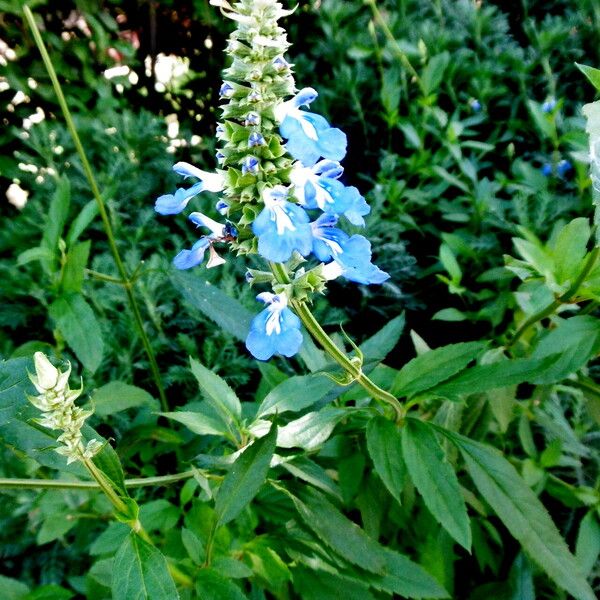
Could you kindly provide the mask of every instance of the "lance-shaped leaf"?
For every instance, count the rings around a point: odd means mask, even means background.
[[[218,524],[223,525],[234,519],[255,496],[265,481],[274,452],[277,435],[277,426],[273,423],[268,434],[261,438],[254,441],[235,461],[220,487],[216,497],[215,509]]]
[[[444,452],[437,439],[433,429],[427,424],[415,419],[408,419],[402,431],[402,445],[403,455],[411,478],[422,497],[427,507],[434,517],[458,543],[469,551],[471,544],[471,534],[469,520],[465,503],[463,498],[455,471],[445,458]]]
[[[453,432],[439,428],[437,429],[456,445],[464,458],[468,471],[480,493],[500,518],[508,530],[520,543],[531,559],[561,588],[565,590],[578,600],[595,600],[596,596],[587,582],[580,564],[571,553],[545,508],[535,494],[519,475],[513,466],[497,450]]]

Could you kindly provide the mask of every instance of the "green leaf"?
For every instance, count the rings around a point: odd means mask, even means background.
[[[33,361],[29,358],[17,358],[6,361],[0,361],[0,427],[6,425],[12,421],[21,407],[26,403],[26,395],[36,393],[29,379],[28,370],[34,373]]]
[[[202,311],[205,315],[218,324],[220,328],[240,340],[245,340],[253,314],[239,302],[209,282],[190,272],[182,271],[174,271],[171,275],[171,280],[174,286],[192,306]]]
[[[147,406],[154,409],[158,407],[158,402],[147,392],[141,388],[118,381],[113,381],[95,390],[92,396],[92,404],[95,414],[99,416],[107,416],[125,410],[143,406]]]
[[[61,285],[62,291],[66,293],[71,292],[80,292],[83,286],[84,274],[88,261],[91,244],[90,240],[73,245],[67,254],[67,258],[63,273]]]
[[[596,89],[596,90],[600,91],[600,70],[596,68],[586,65],[580,64],[575,61],[575,64],[579,70],[583,73]]]
[[[451,248],[445,243],[440,246],[440,260],[445,270],[447,271],[451,278],[453,283],[460,283],[462,276],[462,271]]]
[[[71,224],[66,239],[67,245],[69,246],[73,245],[93,220],[98,213],[98,206],[96,200],[90,200],[83,208]]]
[[[375,600],[375,598],[364,583],[340,574],[331,573],[316,569],[309,569],[298,565],[293,571],[294,581],[294,588],[303,600],[338,600],[343,589],[343,596],[345,600]]]
[[[265,481],[274,452],[277,435],[277,428],[274,422],[267,435],[254,441],[235,461],[223,481],[217,493],[215,504],[215,510],[218,524],[223,525],[234,519],[253,499]]]
[[[386,573],[383,577],[370,579],[371,585],[377,589],[381,589],[391,594],[397,594],[404,597],[419,599],[429,599],[448,598],[449,596],[445,589],[422,567],[401,554],[386,548],[382,548],[382,555],[384,559]]]
[[[93,311],[81,294],[74,293],[59,297],[50,305],[49,312],[65,339],[85,368],[92,372],[96,371],[102,361],[104,345],[101,331]]]
[[[121,462],[117,454],[110,444],[106,442],[100,452],[93,457],[93,462],[109,479],[122,497],[128,496],[125,486],[124,479],[124,474]],[[104,441],[102,437],[97,434],[90,426],[84,425],[82,432],[86,441],[94,438],[100,441]]]
[[[579,600],[594,600],[596,596],[586,581],[579,564],[568,548],[548,513],[535,494],[519,476],[516,470],[497,450],[453,432],[439,428],[440,432],[453,442],[459,449],[465,461],[469,473],[480,493],[500,518],[508,530],[521,544],[526,552],[556,584]]]
[[[22,600],[69,600],[75,596],[74,592],[66,589],[58,585],[52,584],[40,586],[25,596]]]
[[[157,548],[144,541],[132,531],[118,550],[113,565],[112,590],[113,600],[177,600],[179,595],[169,572],[166,560]]]
[[[259,407],[257,413],[257,419],[275,413],[279,414],[290,411],[297,412],[319,401],[335,387],[335,383],[323,375],[316,374],[303,376],[295,376],[288,378],[269,392]]]
[[[346,415],[346,410],[328,407],[317,412],[310,412],[296,420],[292,421],[280,429],[277,439],[277,446],[285,448],[299,447],[309,451],[313,450],[323,444],[329,437],[338,422]]]
[[[160,415],[178,422],[184,425],[193,432],[199,435],[218,435],[229,436],[230,432],[220,419],[214,417],[201,412],[181,411],[171,412],[157,413]]]
[[[360,528],[346,517],[318,491],[310,487],[305,489],[301,499],[295,496],[291,496],[298,512],[309,528],[328,546],[351,563],[369,571],[381,574],[385,572],[386,565],[381,546],[371,538]]]
[[[197,597],[203,600],[247,600],[247,598],[238,586],[218,571],[212,568],[203,568],[198,573],[196,577],[196,589]]]
[[[470,525],[466,507],[454,469],[448,462],[432,428],[424,422],[408,418],[402,431],[402,449],[405,462],[411,478],[433,516],[460,545],[469,551],[471,546],[471,536]]]
[[[585,575],[589,576],[592,570],[597,563],[600,552],[600,524],[596,510],[590,510],[584,517],[581,522],[578,532],[576,544],[576,557],[580,564]]]
[[[511,589],[511,595],[510,600],[536,600],[535,591],[533,581],[533,574],[530,563],[523,553],[519,553],[512,566],[509,574],[509,578]]]
[[[555,264],[555,272],[557,283],[567,283],[571,284],[576,280],[584,265],[584,260],[587,250],[587,246],[591,233],[589,221],[588,217],[581,217],[572,220],[561,229],[552,245],[551,254]]]
[[[35,261],[51,261],[54,256],[52,252],[47,248],[45,247],[33,247],[35,248],[30,248],[20,253],[17,258],[17,266],[21,266]]]
[[[485,347],[484,342],[465,342],[446,346],[429,351],[411,360],[401,369],[393,385],[392,393],[397,396],[411,396],[429,389],[449,378],[465,368]]]
[[[564,379],[585,366],[588,361],[600,351],[600,320],[591,316],[577,315],[566,320],[560,321],[557,327],[546,334],[537,345],[532,355],[533,359],[543,359],[557,354],[558,359],[552,366],[534,379],[534,383],[553,383]]]
[[[366,432],[367,448],[377,473],[392,496],[400,503],[402,490],[404,486],[406,471],[406,467],[402,455],[402,439],[398,427],[386,418],[378,416],[370,420],[367,426]]]
[[[46,266],[47,273],[56,271],[56,266],[58,255],[58,243],[63,231],[64,226],[68,216],[71,198],[71,190],[70,181],[64,176],[59,179],[56,189],[49,206],[41,246],[48,249],[52,254],[53,260],[48,262]]]
[[[360,348],[364,356],[365,363],[372,362],[381,362],[395,347],[405,327],[405,315],[401,314],[390,321],[380,330],[360,345]]]
[[[428,393],[452,399],[464,394],[471,394],[484,392],[493,389],[515,385],[525,382],[535,382],[560,359],[560,355],[555,354],[542,359],[517,359],[504,361],[491,364],[479,365],[474,366],[450,380],[440,385],[428,390]]]
[[[27,585],[15,579],[0,575],[0,597],[4,600],[22,600],[30,591]]]
[[[532,100],[527,100],[526,104],[529,110],[530,114],[543,137],[551,140],[555,135],[555,127],[552,119],[547,114],[543,112],[540,104]]]
[[[217,375],[192,358],[190,358],[191,370],[196,378],[206,400],[226,422],[232,422],[236,424],[241,415],[241,404],[237,396],[227,383],[227,382]]]
[[[444,74],[450,62],[450,56],[449,52],[445,51],[430,58],[429,62],[423,71],[420,79],[424,95],[428,95],[437,91],[443,79]]]

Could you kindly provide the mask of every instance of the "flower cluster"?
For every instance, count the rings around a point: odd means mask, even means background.
[[[49,429],[59,430],[63,432],[56,440],[62,444],[54,450],[60,454],[67,457],[68,464],[78,460],[91,458],[101,450],[103,444],[94,439],[83,445],[81,429],[86,419],[93,413],[75,405],[75,401],[80,395],[83,389],[75,390],[70,390],[68,380],[72,369],[69,363],[67,370],[62,372],[52,365],[46,356],[40,352],[34,353],[35,375],[30,374],[30,378],[38,393],[38,396],[29,396],[29,401],[42,412],[42,418],[35,420],[38,424]]]
[[[196,182],[189,187],[158,198],[155,207],[160,214],[168,215],[182,212],[191,199],[205,190],[223,194],[214,209],[227,220],[220,223],[199,212],[190,213],[189,218],[194,224],[210,230],[189,249],[181,251],[174,259],[175,268],[188,269],[201,263],[209,250],[208,268],[225,262],[213,246],[218,243],[226,243],[239,254],[257,254],[270,263],[287,263],[288,273],[313,255],[320,263],[309,270],[304,266],[291,275],[291,284],[284,285],[267,276],[264,280],[274,283],[274,294],[267,292],[257,295],[268,306],[253,320],[246,346],[257,359],[266,360],[274,354],[293,356],[302,344],[299,320],[287,306],[292,299],[306,299],[310,293],[324,290],[327,281],[341,276],[361,284],[380,284],[390,276],[371,263],[371,243],[360,234],[349,235],[338,226],[343,219],[354,226],[362,226],[370,208],[357,188],[345,185],[341,180],[344,170],[340,163],[346,153],[347,139],[342,131],[331,126],[323,116],[306,110],[319,96],[313,88],[296,89],[291,64],[283,57],[289,45],[284,31],[277,23],[280,18],[289,14],[276,0],[242,0],[232,5],[225,0],[210,0],[228,17],[236,21],[237,27],[230,37],[227,49],[232,61],[219,92],[222,102],[223,121],[217,126],[216,134],[221,146],[216,156],[219,167],[215,173],[207,173],[187,163],[177,163],[173,169],[185,178],[192,177]]]

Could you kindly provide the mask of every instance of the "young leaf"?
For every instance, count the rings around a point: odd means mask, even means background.
[[[170,412],[159,413],[160,415],[181,423],[193,432],[199,435],[219,435],[228,436],[232,434],[223,424],[221,420],[201,412],[180,411]]]
[[[515,469],[497,450],[458,434],[439,428],[440,432],[457,446],[463,457],[470,475],[482,496],[500,518],[508,530],[521,544],[527,553],[549,576],[556,584],[579,600],[592,600],[596,597],[586,580],[579,564],[568,548],[545,508],[534,493],[521,478]]]
[[[46,223],[42,240],[41,246],[48,249],[52,254],[54,258],[50,261],[43,261],[45,270],[50,273],[55,272],[58,258],[58,243],[63,231],[64,226],[68,215],[71,198],[71,188],[69,179],[63,175],[58,182],[48,210]]]
[[[196,378],[203,394],[209,404],[221,415],[228,421],[237,422],[241,414],[241,404],[235,393],[223,379],[205,367],[199,362],[191,358],[190,360],[192,372]]]
[[[49,313],[69,345],[85,368],[92,372],[96,371],[102,361],[104,344],[101,330],[93,311],[81,294],[73,293],[58,297],[50,306]]]
[[[166,560],[157,548],[144,541],[132,531],[118,550],[114,560],[112,582],[111,588],[113,600],[177,600],[179,595],[169,572]]]
[[[73,292],[81,292],[83,286],[84,272],[87,265],[91,246],[91,242],[89,240],[73,245],[67,254],[66,262],[63,273],[61,288],[64,293]]]
[[[293,571],[294,581],[294,588],[303,600],[338,600],[343,589],[343,595],[345,600],[375,600],[375,598],[364,583],[340,574],[331,573],[316,569],[309,569],[298,565]]]
[[[367,426],[366,432],[367,448],[377,473],[392,496],[400,503],[402,490],[404,486],[406,467],[402,455],[402,439],[398,427],[388,419],[378,416],[370,420]]]
[[[223,525],[234,519],[256,495],[266,478],[274,451],[277,435],[277,426],[273,423],[269,432],[266,436],[256,440],[237,458],[222,483],[216,497],[215,508],[218,525]]]
[[[346,517],[318,491],[309,487],[304,491],[302,498],[292,497],[297,510],[308,527],[328,546],[351,563],[374,573],[384,574],[386,569],[381,546],[371,538],[360,528]]]
[[[372,362],[381,362],[393,349],[396,345],[405,327],[405,315],[401,314],[390,321],[380,330],[361,344],[360,348],[364,355],[365,363]]]
[[[90,200],[82,209],[72,222],[66,237],[66,242],[68,246],[72,246],[93,220],[98,213],[98,206],[96,200]]]
[[[404,366],[399,373],[393,386],[392,393],[397,396],[411,396],[429,389],[454,375],[466,367],[484,348],[485,344],[481,342],[465,342],[446,346],[429,351],[413,359]]]
[[[322,375],[314,374],[316,375],[298,376],[290,377],[277,386],[269,392],[259,407],[257,414],[257,418],[263,418],[270,414],[276,413],[280,414],[289,411],[297,412],[321,400],[336,385],[332,380]]]
[[[317,412],[311,412],[295,420],[280,428],[277,440],[277,446],[285,448],[299,447],[309,451],[318,447],[328,439],[335,426],[346,414],[345,410],[329,407],[327,407]]]
[[[470,551],[471,541],[471,534],[469,520],[466,507],[455,472],[451,465],[446,461],[443,449],[440,445],[432,428],[424,422],[414,419],[408,419],[402,431],[402,451],[410,477],[421,495],[427,507],[434,517],[458,543],[466,549]]]
[[[586,65],[580,64],[576,62],[574,63],[578,68],[587,78],[598,91],[600,91],[600,70],[596,68]]]

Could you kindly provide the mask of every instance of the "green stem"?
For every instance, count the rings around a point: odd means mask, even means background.
[[[376,0],[364,0],[370,6],[376,21],[377,21],[386,37],[390,42],[395,52],[403,65],[417,83],[421,91],[425,96],[425,91],[423,87],[421,79],[406,54],[399,45],[396,39],[387,24],[376,4]]]
[[[581,272],[575,281],[567,291],[556,299],[549,305],[537,313],[533,315],[522,324],[508,343],[505,348],[511,348],[531,326],[554,313],[554,311],[562,305],[568,303],[576,294],[590,272],[594,267],[600,253],[600,248],[595,247],[589,255],[585,265]]]
[[[291,299],[289,303],[300,318],[307,330],[329,355],[360,385],[375,399],[391,407],[394,411],[397,421],[402,421],[405,416],[405,411],[395,396],[379,387],[366,375],[362,371],[361,366],[352,361],[335,343],[322,327],[310,310],[305,302]],[[290,284],[290,279],[284,265],[277,263],[270,263],[270,267],[278,282],[282,284]]]
[[[60,489],[83,490],[98,490],[102,489],[99,483],[95,481],[69,481],[23,478],[0,478],[0,489]],[[176,474],[161,476],[142,478],[136,478],[126,479],[124,483],[126,488],[134,488],[154,486],[165,486],[192,477],[195,471],[187,471]]]
[[[126,292],[129,304],[133,314],[137,328],[149,361],[152,373],[159,395],[163,411],[168,413],[168,405],[157,362],[144,326],[140,310],[136,300],[126,268],[121,258],[105,204],[101,195],[90,164],[86,155],[53,65],[38,28],[33,14],[27,5],[23,9],[27,21],[53,86],[58,101],[77,152],[82,163],[85,174],[98,207],[113,258]]]

